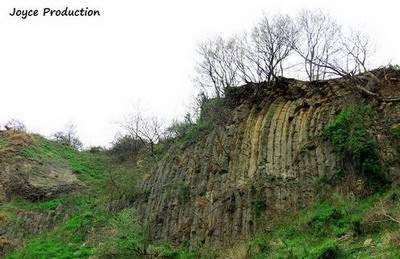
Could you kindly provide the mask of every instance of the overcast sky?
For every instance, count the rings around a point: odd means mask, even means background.
[[[284,13],[295,14],[303,8],[327,10],[344,25],[352,25],[372,35],[377,43],[377,64],[400,63],[400,46],[399,19],[400,3],[396,0],[276,0],[181,0],[116,0],[95,0],[91,1],[63,0],[0,0],[0,124],[14,117],[23,120],[30,130],[47,136],[70,122],[76,123],[79,136],[86,145],[108,145],[118,129],[117,123],[139,103],[141,107],[167,121],[182,117],[189,108],[194,92],[191,80],[195,58],[196,43],[216,35],[228,35],[242,32],[254,25],[263,13]],[[31,8],[42,9],[46,7],[61,8],[67,6],[72,9],[86,7],[102,10],[101,18],[61,17],[32,17],[24,20],[7,15],[14,7],[24,9]]]

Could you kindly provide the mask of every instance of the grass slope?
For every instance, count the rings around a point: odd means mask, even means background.
[[[38,135],[28,135],[24,133],[15,133],[11,139],[8,135],[0,137],[0,152],[12,153],[12,155],[2,157],[15,160],[28,160],[37,162],[38,166],[28,173],[34,173],[47,165],[69,168],[85,183],[86,187],[79,192],[69,194],[44,202],[32,202],[21,199],[15,199],[0,206],[0,219],[18,222],[18,215],[22,212],[49,213],[63,205],[63,211],[71,215],[65,222],[61,222],[52,229],[39,235],[32,235],[20,240],[22,248],[6,257],[10,258],[86,258],[90,257],[101,258],[142,258],[143,256],[177,258],[194,258],[195,256],[193,252],[176,249],[167,244],[152,244],[147,240],[145,228],[138,223],[135,209],[125,207],[140,193],[137,183],[144,171],[153,163],[152,158],[142,161],[141,166],[136,166],[130,163],[117,165],[104,154],[98,153],[82,152],[54,142]],[[122,204],[117,209],[113,208],[112,204]]]

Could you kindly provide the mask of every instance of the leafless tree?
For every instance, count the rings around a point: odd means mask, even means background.
[[[323,79],[327,76],[351,77],[357,74],[368,71],[368,61],[373,55],[373,49],[369,37],[359,31],[352,30],[348,33],[335,22],[330,16],[325,14],[320,11],[315,12],[307,10],[302,12],[298,18],[299,34],[299,41],[293,47],[296,51],[304,60],[305,69],[309,80],[316,80]]]
[[[203,89],[213,88],[217,98],[223,96],[225,89],[230,86],[237,86],[240,82],[239,70],[235,61],[238,50],[238,46],[235,38],[224,40],[221,36],[213,40],[208,41],[199,45],[198,52],[200,59],[196,68],[198,75],[197,81]]]
[[[148,117],[144,116],[141,112],[137,112],[128,116],[125,121],[121,123],[122,128],[133,138],[137,139],[143,143],[148,148],[153,156],[155,154],[154,147],[158,142],[162,136],[163,130],[163,125],[157,117]]]
[[[53,134],[52,136],[55,141],[61,144],[69,146],[77,149],[81,149],[83,146],[82,142],[81,142],[77,136],[76,125],[72,123],[70,123],[66,125],[64,130],[63,131],[59,131]]]
[[[7,130],[17,131],[24,132],[26,131],[26,127],[24,123],[20,120],[16,119],[11,119],[6,123],[4,124],[4,128]]]
[[[277,15],[270,18],[266,16],[261,21],[252,31],[251,38],[250,51],[246,56],[257,68],[265,81],[269,82],[278,77],[283,75],[284,66],[283,65],[284,61],[292,54],[293,50],[292,46],[294,45],[297,40],[297,32],[292,19],[286,15]]]
[[[245,33],[241,36],[236,36],[235,40],[237,45],[236,51],[234,52],[235,56],[234,60],[236,66],[239,71],[239,75],[241,79],[242,83],[256,82],[260,82],[265,81],[264,68],[260,66],[261,62],[261,56],[254,55],[255,51],[252,48],[252,37]]]
[[[294,48],[304,61],[304,67],[308,80],[324,80],[328,72],[325,64],[329,63],[333,56],[337,54],[340,50],[340,38],[341,28],[330,16],[320,11],[303,10],[297,18],[298,34],[299,40],[295,42]]]
[[[346,67],[347,73],[353,75],[366,72],[368,71],[368,61],[373,55],[374,49],[368,36],[359,31],[352,30],[349,36],[343,36],[342,42],[344,54],[346,55]]]
[[[244,34],[240,37],[233,37],[227,40],[220,37],[213,41],[209,41],[199,46],[200,61],[197,66],[198,78],[197,82],[204,89],[212,88],[214,96],[218,98],[223,96],[226,88],[250,82],[259,82],[275,80],[285,72],[292,72],[291,68],[295,66],[293,60],[301,59],[308,80],[322,80],[334,77],[343,77],[357,81],[357,88],[371,95],[371,88],[363,88],[361,81],[369,80],[370,85],[379,80],[372,73],[368,73],[368,61],[374,53],[370,39],[360,32],[354,31],[348,33],[327,14],[320,11],[309,11],[305,10],[297,17],[296,22],[289,16],[285,15],[266,16],[255,26],[250,34]],[[362,73],[365,75],[356,77],[354,76]],[[204,90],[205,94],[210,91]]]

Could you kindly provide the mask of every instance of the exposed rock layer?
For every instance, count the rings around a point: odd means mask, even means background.
[[[206,244],[217,241],[225,242],[254,233],[260,218],[273,216],[282,211],[301,209],[312,203],[318,190],[318,180],[324,175],[333,175],[337,161],[331,145],[321,137],[323,129],[340,111],[345,105],[352,102],[355,95],[334,81],[326,82],[321,85],[287,80],[273,90],[263,85],[250,86],[234,89],[227,96],[236,104],[230,112],[231,120],[226,126],[214,129],[205,139],[193,145],[179,149],[172,149],[156,168],[143,187],[148,198],[139,204],[139,211],[144,221],[149,224],[152,238],[159,240],[172,240],[178,243],[190,241],[191,245]],[[381,156],[393,167],[389,170],[392,178],[399,174],[399,166],[396,153],[382,134],[377,140],[388,153]],[[395,104],[381,104],[378,109],[386,116],[386,121],[394,121],[400,117],[400,106]],[[348,185],[346,192],[362,191],[362,179],[353,176],[352,184]]]

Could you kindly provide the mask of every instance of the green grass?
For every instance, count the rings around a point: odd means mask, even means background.
[[[252,239],[246,243],[247,255],[252,258],[369,258],[369,256],[376,256],[373,258],[381,258],[385,255],[392,259],[400,254],[400,243],[395,240],[400,239],[400,224],[389,220],[381,214],[380,204],[384,203],[384,210],[395,218],[400,216],[399,188],[385,193],[377,194],[369,198],[361,200],[352,198],[347,198],[336,194],[327,200],[320,201],[313,207],[297,213],[290,213],[282,216],[280,224],[272,226],[267,233],[262,230]],[[392,234],[391,238],[397,242],[390,245],[387,241],[388,232]],[[371,239],[372,245],[365,245],[364,241]]]
[[[57,198],[55,199],[43,202],[33,202],[26,200],[21,199],[17,199],[7,204],[2,205],[9,208],[13,207],[21,210],[30,211],[47,211],[54,210],[65,202],[64,198]]]
[[[7,146],[9,143],[9,141],[7,139],[1,138],[1,135],[0,137],[0,150]]]
[[[45,164],[69,167],[75,173],[79,175],[80,179],[88,181],[103,178],[105,169],[105,161],[102,159],[100,154],[94,154],[87,152],[81,152],[71,147],[60,144],[37,135],[33,135],[35,144],[24,148],[21,151],[21,156],[33,160],[40,162],[41,164]]]
[[[52,240],[38,239],[30,242],[24,250],[16,253],[6,258],[12,259],[23,258],[29,259],[32,258],[48,258],[67,259],[74,258],[74,250],[62,243]]]
[[[6,215],[11,215],[14,222],[18,222],[18,215],[20,211],[43,213],[50,212],[63,205],[63,210],[71,216],[65,223],[59,223],[55,228],[41,234],[26,237],[24,248],[8,256],[10,258],[87,258],[94,255],[104,258],[111,256],[118,258],[133,258],[149,253],[166,258],[196,258],[191,252],[166,245],[151,245],[146,235],[146,228],[139,223],[134,210],[124,208],[137,198],[146,195],[137,187],[140,180],[158,158],[149,157],[141,161],[139,165],[128,163],[115,165],[100,154],[78,151],[35,135],[33,144],[20,150],[21,158],[32,160],[44,167],[48,165],[60,167],[70,168],[91,188],[83,188],[80,192],[67,195],[51,200],[43,202],[34,202],[18,199],[1,205],[0,210]],[[177,190],[181,195],[183,200],[189,197],[189,189],[184,185],[177,185]],[[120,204],[121,199],[128,202],[121,205],[123,206],[114,208],[108,205],[115,203]],[[32,173],[39,168],[24,173]],[[107,161],[113,165],[106,166]]]
[[[199,120],[199,121],[195,123],[190,125],[186,125],[186,127],[178,137],[177,141],[178,145],[191,145],[196,143],[202,139],[205,135],[211,131],[212,127],[211,123],[207,121],[203,120]]]

